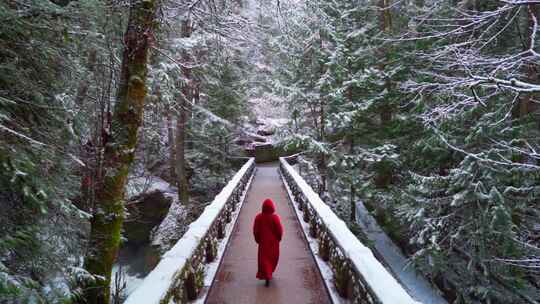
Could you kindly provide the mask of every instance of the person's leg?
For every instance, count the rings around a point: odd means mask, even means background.
[[[265,284],[266,287],[269,287],[270,280],[266,279]]]

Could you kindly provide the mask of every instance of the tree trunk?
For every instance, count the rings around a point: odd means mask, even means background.
[[[200,87],[201,83],[200,79],[196,78],[195,77],[193,84],[193,93],[192,104],[188,104],[188,119],[193,119],[193,105],[196,105],[200,103]],[[192,139],[187,141],[187,149],[191,151],[194,147],[194,142]],[[189,177],[188,180],[189,182]]]
[[[535,19],[537,23],[540,16],[540,5],[534,4],[528,4],[527,11],[528,16],[527,37],[528,41],[527,46],[530,50],[535,48],[535,41],[533,38],[535,35],[534,31],[535,29]],[[533,93],[525,94],[524,93],[524,97],[520,100],[520,117],[528,116],[529,114],[534,112],[536,105],[533,100],[535,99]],[[527,78],[528,81],[532,83],[538,83],[538,74],[536,70],[537,66],[535,63],[530,63],[525,66]]]
[[[355,194],[355,188],[353,183],[351,181],[350,188],[350,206],[351,210],[350,219],[351,223],[356,223],[356,213]]]
[[[74,102],[79,106],[82,106],[87,95],[90,83],[90,81],[86,78],[82,80],[81,81],[77,89],[77,91]],[[89,73],[89,77],[94,71],[97,54],[97,52],[95,49],[91,49],[89,52],[87,62],[87,66]]]
[[[379,0],[380,18],[380,30],[386,35],[391,34],[392,28],[392,18],[390,9],[392,0]],[[380,122],[381,127],[386,127],[392,121],[395,108],[391,100],[385,100],[379,108]],[[384,166],[382,166],[383,170],[378,169],[375,178],[375,184],[379,187],[387,187],[391,182],[394,174]],[[384,45],[379,48],[379,59],[380,63],[379,67],[382,72],[386,69],[386,64],[388,51]],[[384,83],[384,88],[389,93],[392,89],[392,80],[385,76]]]
[[[327,182],[327,173],[326,156],[324,152],[321,152],[318,167],[321,179],[321,186],[319,190],[319,195],[321,195],[326,191],[328,187]],[[319,133],[320,131],[320,139],[321,143],[324,142],[325,138],[325,129],[324,125],[325,119],[324,103],[322,97],[321,96],[320,113],[320,128]]]
[[[176,163],[175,146],[175,142],[174,129],[170,106],[167,104],[165,108],[166,124],[168,140],[169,148],[169,172],[170,180],[172,181],[176,180]],[[157,95],[161,103],[161,93],[158,87]]]
[[[132,0],[128,25],[124,38],[124,46],[119,89],[110,131],[105,146],[102,175],[96,186],[96,204],[91,221],[91,233],[89,243],[89,249],[85,261],[85,269],[96,277],[95,281],[87,284],[84,290],[84,297],[85,303],[96,304],[110,304],[110,286],[112,266],[116,258],[120,242],[120,232],[124,217],[124,190],[129,169],[134,157],[138,131],[143,119],[144,100],[146,95],[147,62],[153,36],[152,31],[155,25],[155,14],[158,0]]]
[[[535,49],[534,48],[534,43],[536,42],[532,39],[536,19],[536,27],[539,27],[540,17],[540,4],[528,4],[529,22],[529,30],[531,34],[529,39],[531,48]],[[538,71],[538,62],[537,60],[535,65],[529,65],[528,74],[529,81],[538,85],[540,78]],[[540,131],[540,107],[538,102],[531,102],[530,100],[531,106],[528,110],[532,113],[535,113],[537,122],[537,127]],[[535,94],[534,99],[538,101],[538,94]],[[537,163],[540,163],[540,158]]]
[[[319,191],[319,195],[322,195],[328,188],[328,180],[327,171],[326,156],[324,152],[321,152],[319,158],[318,170],[321,178],[321,185]],[[319,107],[320,108],[319,115],[320,113],[319,122],[319,139],[322,144],[325,140],[326,136],[325,131],[325,100],[323,94],[325,93],[321,90],[320,94]],[[321,54],[323,50],[323,35],[322,30],[319,30],[319,37],[320,39],[319,43]],[[320,64],[320,77],[324,76],[325,70],[324,64]]]
[[[350,179],[350,205],[351,209],[350,220],[352,223],[356,223],[356,206],[355,202],[356,196],[356,191],[354,183],[354,167],[353,167],[350,173],[351,174]],[[350,139],[349,155],[353,155],[354,153],[354,136],[351,136]]]
[[[380,18],[380,30],[386,34],[390,34],[391,30],[392,21],[390,8],[391,0],[379,0]],[[389,100],[380,107],[380,116],[381,122],[383,126],[388,123],[392,120],[393,112],[393,107],[389,104]],[[387,51],[384,46],[379,49],[380,55],[380,69],[383,70],[385,69],[386,55]],[[390,79],[385,79],[385,88],[390,92],[391,86]]]
[[[92,205],[93,182],[95,178],[96,165],[95,164],[95,148],[92,140],[90,138],[87,142],[81,145],[81,152],[78,157],[84,162],[85,166],[81,168],[82,173],[81,190],[81,198],[80,203],[78,206],[81,210],[89,211]],[[80,81],[74,101],[77,106],[82,107],[87,96],[90,83],[88,79],[94,74],[97,52],[95,49],[91,49],[88,54],[87,67],[89,72],[84,79]]]
[[[179,116],[177,120],[176,149],[176,162],[178,185],[179,201],[184,204],[189,204],[189,188],[187,175],[185,154],[186,142],[186,134],[189,118],[190,103],[192,102],[193,96],[191,78],[190,56],[187,50],[182,50],[181,54],[182,72],[185,82],[182,89],[182,94],[180,103]],[[181,36],[185,38],[190,37],[192,32],[191,21],[187,19],[182,22],[182,31]]]
[[[179,115],[177,119],[176,146],[176,170],[178,191],[179,197],[179,201],[183,204],[189,204],[189,188],[188,184],[187,175],[185,153],[186,128],[187,126],[187,112],[185,108],[187,102],[181,102],[181,107]]]
[[[524,51],[527,51],[529,49],[533,49],[535,41],[533,40],[534,22],[534,18],[538,19],[539,15],[538,8],[536,4],[527,4],[527,13],[525,36],[527,40],[524,46]],[[532,93],[524,93],[518,101],[513,110],[513,119],[520,119],[526,116],[532,112],[533,108]],[[531,83],[537,83],[537,74],[535,70],[535,63],[530,63],[523,66],[523,74],[527,75],[527,81]]]
[[[534,93],[522,93],[516,104],[512,107],[512,116],[513,122],[517,125],[522,124],[524,119],[536,110],[537,106],[534,102]],[[524,51],[534,48],[534,44],[535,42],[533,38],[534,34],[534,19],[538,20],[540,16],[539,6],[535,4],[527,4],[527,17],[525,25],[526,28],[525,33],[527,41],[524,47]],[[538,83],[538,78],[535,63],[523,64],[523,74],[527,76],[526,81],[532,83]],[[520,162],[526,162],[526,157],[522,154],[518,154],[516,153],[514,157],[515,161]],[[538,122],[538,128],[540,128],[540,122]],[[523,137],[527,137],[527,134],[523,134]]]
[[[171,114],[168,110],[166,114],[167,126],[168,139],[169,147],[169,173],[171,180],[172,181],[176,180],[176,168],[175,164],[176,164],[175,141],[173,122]]]
[[[381,30],[386,33],[389,33],[391,30],[391,14],[390,10],[391,0],[379,0],[379,7],[381,11],[380,20]]]

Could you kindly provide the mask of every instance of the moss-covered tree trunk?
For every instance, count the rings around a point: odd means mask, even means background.
[[[86,303],[107,304],[110,300],[110,284],[112,267],[117,255],[120,242],[120,232],[124,217],[124,190],[130,165],[133,160],[138,130],[142,122],[144,101],[146,94],[146,85],[148,53],[153,41],[153,31],[155,24],[155,14],[158,0],[131,0],[128,26],[124,38],[124,46],[119,89],[110,131],[105,143],[102,174],[96,186],[96,202],[91,221],[91,232],[88,251],[85,261],[85,269],[97,278],[94,282],[85,286],[84,293],[84,299]]]
[[[187,50],[182,50],[181,55],[182,65],[182,74],[185,80],[182,90],[182,94],[180,102],[179,116],[177,120],[176,149],[176,162],[177,170],[176,170],[178,185],[179,201],[184,204],[189,204],[189,187],[187,175],[185,154],[186,146],[186,133],[188,125],[190,104],[193,98],[190,62],[189,54]],[[188,18],[182,22],[182,31],[181,36],[186,38],[191,36],[192,31],[191,22]]]

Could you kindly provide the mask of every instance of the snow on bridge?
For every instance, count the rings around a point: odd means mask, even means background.
[[[197,220],[193,222],[181,240],[163,256],[162,260],[143,282],[127,299],[126,304],[199,303],[266,303],[268,299],[275,303],[289,303],[292,298],[295,303],[355,303],[412,304],[416,302],[374,256],[370,249],[363,245],[288,163],[281,157],[279,167],[276,163],[255,166],[254,159],[250,159],[237,173]],[[281,245],[282,253],[275,278],[268,289],[255,280],[256,258],[256,245],[251,236],[251,223],[255,213],[259,211],[263,196],[272,198],[278,202],[277,209],[283,220],[286,234]]]

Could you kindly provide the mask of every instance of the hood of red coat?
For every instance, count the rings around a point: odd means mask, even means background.
[[[275,212],[275,206],[272,200],[268,199],[266,199],[263,203],[262,207],[262,211],[263,213],[267,213],[271,214]]]

